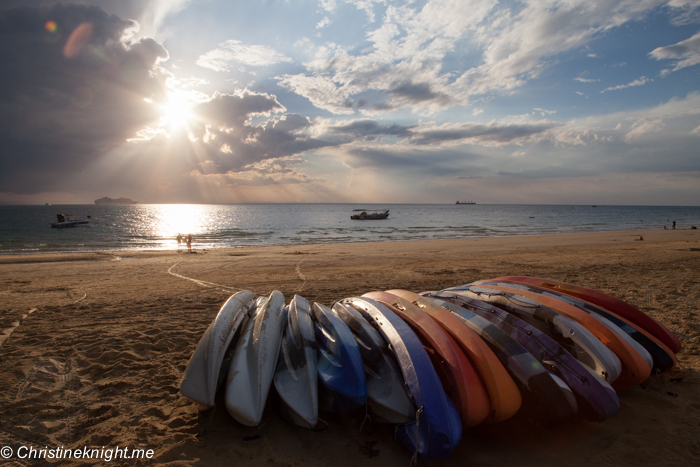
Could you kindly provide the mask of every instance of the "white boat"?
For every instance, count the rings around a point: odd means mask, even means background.
[[[248,322],[236,345],[227,378],[225,403],[227,409],[234,419],[246,426],[256,426],[260,423],[274,374],[280,349],[284,325],[284,295],[278,291],[273,291],[267,300],[258,302],[255,314]]]
[[[287,318],[274,377],[275,387],[283,403],[282,411],[283,416],[298,425],[308,428],[314,428],[318,422],[318,392],[317,351],[314,326],[310,314],[310,303],[301,296],[295,295],[287,308]]]
[[[231,296],[223,305],[215,318],[202,337],[189,362],[180,384],[180,392],[186,397],[197,403],[202,410],[214,406],[215,394],[220,382],[226,375],[229,365],[223,365],[227,351],[238,331],[255,305],[254,294],[248,291],[241,291]]]
[[[51,223],[51,228],[64,228],[82,226],[90,224],[91,216],[87,216],[87,219],[81,219],[77,220],[73,219],[73,214],[68,214],[64,215],[59,213],[57,216],[57,222]]]

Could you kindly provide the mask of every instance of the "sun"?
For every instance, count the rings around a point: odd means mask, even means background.
[[[192,107],[192,102],[188,94],[188,93],[180,91],[168,91],[168,102],[161,106],[162,116],[162,126],[167,126],[173,128],[181,128],[186,127],[189,121],[192,117],[191,111]]]

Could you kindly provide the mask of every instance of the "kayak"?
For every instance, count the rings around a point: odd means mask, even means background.
[[[497,423],[512,417],[519,410],[522,400],[520,392],[513,380],[488,345],[473,331],[449,311],[426,298],[412,292],[401,290],[391,290],[387,292],[410,301],[418,306],[444,328],[459,345],[478,371],[480,377],[488,394],[490,405],[490,411],[485,421],[489,423]]]
[[[339,302],[353,307],[358,311],[377,329],[390,346],[399,364],[410,397],[418,408],[415,420],[397,427],[396,436],[412,451],[423,457],[447,458],[462,438],[462,427],[459,416],[454,406],[445,393],[438,376],[420,340],[407,324],[385,305],[369,298],[353,297]]]
[[[251,317],[236,345],[227,378],[226,393],[226,408],[235,420],[246,426],[256,426],[260,424],[276,367],[282,338],[284,323],[284,297],[281,292],[274,290],[266,300],[259,301],[255,316]]]
[[[490,403],[485,389],[476,371],[458,344],[441,326],[419,307],[409,301],[391,293],[377,291],[368,293],[362,296],[376,300],[387,306],[409,325],[423,343],[439,376],[446,393],[454,405],[461,417],[463,427],[475,426],[481,423],[488,417],[490,410]]]
[[[367,401],[367,387],[363,363],[359,347],[351,331],[346,324],[327,307],[318,303],[314,303],[311,310],[311,315],[314,321],[318,355],[317,365],[319,381],[319,409],[330,412],[342,412],[358,408],[365,405]]]
[[[602,307],[613,312],[637,325],[657,338],[675,353],[681,352],[682,344],[676,335],[662,324],[628,303],[599,291],[568,283],[551,279],[523,276],[503,276],[491,280],[528,284],[561,292],[578,298]]]
[[[196,402],[201,410],[215,406],[215,396],[218,386],[225,380],[228,369],[228,362],[224,362],[226,354],[234,341],[238,331],[244,324],[250,312],[255,306],[254,293],[247,291],[240,291],[233,295],[225,302],[199,342],[187,366],[180,384],[180,392],[186,397]]]
[[[527,408],[533,416],[539,416],[547,422],[560,423],[576,418],[577,408],[576,399],[571,390],[560,378],[549,371],[525,348],[510,337],[501,329],[487,320],[462,307],[457,303],[453,303],[450,298],[438,298],[439,292],[424,292],[423,295],[451,311],[466,325],[479,334],[491,348],[519,387],[523,397],[523,407]]]
[[[470,286],[459,288],[462,294],[497,306],[514,315],[543,332],[556,341],[566,349],[582,363],[588,366],[595,373],[611,383],[617,379],[621,372],[621,363],[618,357],[596,337],[583,326],[567,317],[561,315],[553,310],[527,298],[506,292],[480,287]]]
[[[620,329],[645,350],[650,354],[653,373],[659,373],[668,372],[674,368],[676,362],[674,353],[667,347],[650,334],[621,317],[605,309],[568,295],[555,291],[528,285],[503,282],[479,281],[472,285],[495,285],[515,287],[521,290],[525,290],[556,298],[572,305],[592,315],[596,315],[601,316],[612,323]]]
[[[511,314],[499,308],[479,300],[462,295],[458,290],[453,293],[443,291],[435,295],[441,298],[447,298],[487,320],[501,329],[526,349],[546,368],[561,378],[575,394],[578,408],[578,417],[589,421],[600,422],[616,415],[620,409],[620,403],[617,395],[613,388],[603,379],[594,374],[578,361],[561,346],[542,332]]]
[[[299,295],[295,295],[286,309],[286,323],[273,380],[278,394],[282,402],[281,410],[283,417],[300,426],[311,428],[315,427],[318,422],[318,393],[317,352],[314,326],[310,316],[310,305],[308,301]]]
[[[363,362],[367,386],[367,404],[373,416],[372,420],[383,423],[404,424],[414,420],[417,409],[406,391],[401,371],[387,343],[373,326],[353,307],[336,301],[331,309],[351,330],[359,347]]]

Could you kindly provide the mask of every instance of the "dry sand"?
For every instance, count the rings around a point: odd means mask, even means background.
[[[0,446],[145,447],[156,450],[155,460],[144,463],[166,465],[350,466],[355,465],[408,466],[412,455],[395,439],[391,427],[367,422],[360,432],[364,413],[323,417],[330,426],[319,433],[297,428],[280,419],[269,404],[260,428],[241,427],[228,416],[222,404],[206,418],[197,413],[195,406],[178,393],[179,379],[197,343],[225,299],[236,290],[247,289],[263,295],[277,288],[289,299],[295,292],[322,303],[379,289],[402,288],[414,291],[432,290],[502,275],[527,275],[549,277],[588,286],[624,299],[662,322],[680,336],[685,348],[678,358],[681,368],[620,393],[621,411],[617,417],[602,423],[577,422],[554,430],[520,416],[504,423],[465,430],[461,443],[448,460],[421,460],[422,465],[589,465],[699,465],[700,459],[700,230],[672,230],[457,240],[200,250],[193,254],[171,252],[0,257],[0,330],[10,335],[0,346]],[[96,459],[71,463],[102,464]],[[34,465],[25,459],[15,465]]]

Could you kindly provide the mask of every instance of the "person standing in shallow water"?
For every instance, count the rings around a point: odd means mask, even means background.
[[[676,227],[676,221],[674,220],[672,224],[672,229],[674,229],[675,231]]]
[[[178,248],[178,252],[181,250],[183,237],[181,233],[178,232],[177,237]]]
[[[189,254],[190,253],[192,252],[192,234],[188,234],[186,240]]]

